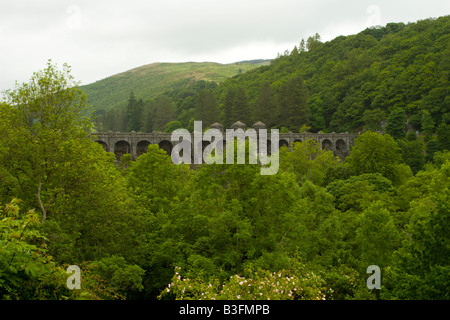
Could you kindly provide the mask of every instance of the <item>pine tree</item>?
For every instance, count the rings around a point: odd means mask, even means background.
[[[320,43],[321,38],[319,34],[317,32],[314,36],[310,36],[307,40],[306,45],[307,50],[310,51],[311,51],[318,47],[318,46],[321,42]]]
[[[306,51],[306,47],[304,39],[302,39],[299,46],[299,52],[301,53]]]
[[[268,128],[274,124],[274,117],[273,117],[276,106],[275,100],[271,86],[268,82],[265,82],[262,87],[261,91],[255,106],[254,115],[254,120],[264,122]]]
[[[235,91],[234,87],[229,87],[226,92],[225,94],[223,106],[224,114],[224,119],[223,123],[226,128],[230,128],[231,124],[235,122],[235,120],[236,122],[233,105],[234,107],[234,101]]]
[[[297,130],[303,125],[308,125],[310,122],[310,110],[307,102],[308,94],[302,77],[300,75],[293,77],[282,86],[278,95],[278,124],[286,127],[291,130]]]
[[[131,91],[130,95],[126,109],[125,118],[125,127],[127,131],[140,131],[142,124],[143,103],[142,99],[137,100],[135,96],[133,91]]]
[[[168,97],[163,95],[163,96],[159,97],[156,102],[153,117],[153,130],[159,130],[164,131],[165,125],[171,121],[176,120],[175,115],[175,109],[173,104]]]
[[[208,126],[219,120],[219,116],[216,98],[210,90],[206,89],[202,89],[199,93],[197,98],[196,111],[196,120],[203,121],[204,125]]]
[[[252,122],[252,114],[249,107],[249,103],[245,91],[242,87],[238,87],[235,94],[233,102],[233,107],[234,121],[232,122],[239,121],[240,121],[246,124],[246,125],[250,125]]]
[[[149,133],[153,131],[153,121],[154,105],[149,103],[150,104],[146,104],[143,114],[144,118],[143,128],[144,132],[145,132]]]

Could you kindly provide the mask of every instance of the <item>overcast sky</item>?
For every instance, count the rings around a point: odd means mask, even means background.
[[[69,64],[76,79],[87,84],[130,69],[155,62],[211,61],[225,63],[251,59],[270,59],[299,43],[301,39],[319,33],[324,42],[341,35],[355,34],[370,26],[381,25],[391,22],[410,22],[431,17],[437,17],[450,14],[450,1],[446,0],[382,0],[378,1],[284,0],[129,0],[92,1],[82,0],[44,0],[40,1],[10,0],[0,0],[0,91],[12,88],[16,80],[20,83],[28,81],[33,72],[44,68],[49,58],[59,65]]]

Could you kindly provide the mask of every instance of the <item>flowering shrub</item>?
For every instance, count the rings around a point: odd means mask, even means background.
[[[182,278],[180,274],[181,268],[176,266],[174,276],[171,283],[162,291],[158,298],[173,297],[178,300],[326,300],[324,281],[312,272],[302,277],[285,270],[278,272],[272,272],[260,269],[255,272],[246,272],[246,276],[235,275],[226,280],[221,284],[218,279],[214,278],[209,281],[205,281],[200,278],[192,279],[186,278]]]

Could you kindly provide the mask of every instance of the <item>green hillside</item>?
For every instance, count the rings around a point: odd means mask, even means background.
[[[255,64],[250,62],[242,63],[222,64],[210,62],[155,63],[139,67],[104,79],[88,85],[82,86],[82,90],[86,93],[90,104],[97,110],[103,110],[107,111],[122,106],[126,103],[131,91],[144,100],[148,100],[161,94],[181,80],[188,79],[194,81],[202,80],[209,81],[213,81],[219,83],[233,76],[257,67],[265,63],[264,61]]]
[[[321,42],[318,36],[310,38],[271,62],[270,66],[265,66],[248,72],[226,81],[217,88],[216,94],[224,114],[222,121],[227,125],[246,117],[249,124],[260,121],[275,127],[284,127],[295,132],[303,125],[311,126],[312,131],[358,132],[364,129],[380,130],[389,120],[399,116],[400,126],[417,131],[429,130],[433,133],[442,123],[449,124],[450,120],[449,75],[450,67],[450,15],[434,19],[428,19],[406,24],[402,23],[389,23],[385,27],[369,28],[355,35],[341,36],[327,42]],[[234,106],[227,101],[228,93],[239,88],[244,91],[250,112],[246,111],[233,110]]]
[[[385,27],[368,28],[355,35],[341,36],[323,43],[317,34],[307,39],[270,62],[264,61],[260,64],[240,64],[223,65],[211,63],[199,64],[157,64],[146,67],[141,67],[86,87],[88,96],[95,105],[114,110],[99,115],[96,122],[98,130],[129,131],[171,130],[166,124],[175,121],[174,127],[182,126],[190,130],[193,120],[201,120],[208,124],[218,121],[228,127],[238,120],[250,125],[260,120],[270,127],[296,132],[302,128],[315,132],[360,132],[364,130],[386,131],[396,138],[403,138],[408,131],[417,131],[428,136],[441,132],[441,137],[446,137],[450,127],[449,73],[450,69],[450,15],[407,23],[388,23]],[[142,99],[138,106],[126,100],[133,88],[137,102]],[[200,79],[215,80],[220,84],[196,80]],[[160,98],[148,100],[152,96]]]

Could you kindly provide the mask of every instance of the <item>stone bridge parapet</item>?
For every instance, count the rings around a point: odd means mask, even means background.
[[[108,152],[114,152],[118,161],[123,154],[131,154],[134,160],[147,150],[148,145],[153,144],[157,145],[164,150],[170,155],[173,147],[179,142],[171,141],[171,133],[154,132],[150,133],[134,132],[134,131],[126,133],[108,131],[110,132],[103,132],[93,133],[94,138],[98,143],[102,144],[104,149]],[[308,139],[312,139],[321,145],[323,149],[331,151],[336,155],[343,159],[350,153],[350,147],[354,145],[354,141],[358,137],[358,133],[279,133],[279,147],[287,146],[291,151],[295,142],[302,142]],[[266,127],[259,121],[252,126],[257,130]],[[245,124],[238,122],[233,125],[232,128],[243,128],[245,131]],[[219,124],[215,123],[210,128],[217,128],[223,131],[223,127]],[[270,142],[270,130],[268,130],[268,139]],[[209,143],[205,141],[203,147]]]

